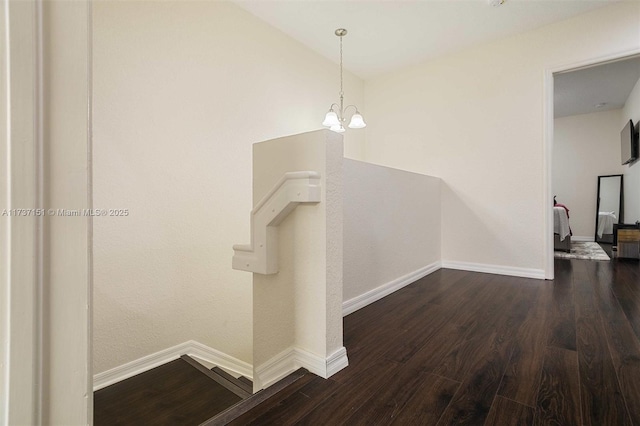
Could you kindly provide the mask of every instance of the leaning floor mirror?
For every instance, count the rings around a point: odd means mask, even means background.
[[[613,243],[614,224],[624,223],[623,212],[623,175],[607,175],[605,176],[598,176],[597,202],[596,215],[596,226],[595,241],[601,243]]]

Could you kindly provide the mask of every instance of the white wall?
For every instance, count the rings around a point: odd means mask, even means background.
[[[554,120],[553,172],[552,191],[558,202],[566,205],[570,210],[570,224],[575,238],[593,238],[595,233],[596,208],[598,179],[598,175],[622,174],[623,170],[620,159],[620,125],[622,111],[618,109],[609,111],[558,118]]]
[[[640,3],[627,2],[614,5],[532,31],[460,52],[367,81],[365,86],[367,161],[440,177],[443,181],[442,200],[442,262],[461,266],[490,265],[490,270],[541,276],[545,265],[545,180],[543,138],[544,73],[546,69],[611,54],[640,48]]]
[[[640,161],[635,161],[634,163],[624,166],[624,172],[625,214],[625,223],[634,223],[640,219]],[[640,120],[640,79],[636,84],[625,104],[622,113],[619,128],[619,133],[630,118],[635,126]]]
[[[343,298],[347,303],[368,292],[395,281],[399,278],[413,273],[440,261],[441,227],[440,179],[432,177],[353,160],[345,159],[344,164],[344,281]]]
[[[95,219],[94,353],[96,373],[191,339],[250,363],[252,359],[252,303],[251,274],[231,269],[232,245],[248,239],[251,204],[251,147],[254,142],[320,128],[328,106],[336,100],[339,87],[338,65],[325,59],[231,3],[207,1],[129,2],[96,2],[94,8],[94,199],[96,208],[127,208],[129,217],[103,217]],[[362,104],[363,83],[347,72],[344,89],[350,103]],[[361,157],[363,132],[353,131],[345,137],[345,155]]]
[[[320,365],[343,346],[342,332],[343,244],[342,210],[343,202],[342,136],[326,130],[271,140],[254,145],[254,176],[253,195],[255,206],[287,171],[314,171],[320,173],[321,202],[313,205],[299,205],[278,227],[278,273],[269,275],[253,274],[254,301],[254,381],[256,390],[272,382],[267,366],[280,354],[289,352],[294,348],[303,350],[317,358]],[[326,377],[325,372],[306,367],[314,373]],[[291,363],[285,375],[298,368]]]

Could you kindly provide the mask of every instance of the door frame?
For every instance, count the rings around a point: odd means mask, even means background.
[[[2,273],[0,278],[0,362],[3,367],[0,372],[0,424],[42,424],[42,298],[42,216],[16,209],[42,209],[42,134],[40,109],[42,104],[40,43],[41,3],[34,1],[17,1],[1,0],[0,18],[6,26],[0,37],[0,83],[3,87],[0,108],[0,161],[3,165],[0,177],[0,269]]]
[[[4,24],[0,39],[0,145],[0,211],[18,209],[26,214],[9,214],[0,217],[0,424],[91,424],[93,407],[91,351],[92,281],[92,223],[90,215],[67,220],[48,213],[48,209],[92,209],[91,161],[92,151],[91,128],[91,56],[92,12],[90,0],[69,2],[38,0],[0,0],[0,21]]]
[[[554,75],[591,67],[607,63],[626,59],[640,55],[640,47],[630,50],[622,51],[611,54],[588,58],[581,61],[566,63],[544,69],[544,139],[543,146],[544,154],[543,158],[544,212],[545,235],[543,240],[545,257],[545,279],[554,280],[553,218],[553,201],[552,182],[554,131]]]

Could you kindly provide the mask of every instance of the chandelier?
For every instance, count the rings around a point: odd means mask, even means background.
[[[322,125],[330,128],[330,130],[340,133],[345,132],[344,124],[346,120],[345,112],[351,107],[355,110],[347,127],[356,129],[363,128],[366,126],[362,116],[355,105],[349,105],[344,109],[343,74],[343,38],[347,33],[347,29],[340,28],[335,31],[335,35],[340,38],[340,104],[333,103],[326,115]]]

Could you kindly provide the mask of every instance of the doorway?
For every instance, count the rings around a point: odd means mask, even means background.
[[[550,207],[547,213],[548,235],[546,279],[553,279],[553,258],[564,257],[575,258],[571,253],[582,255],[582,259],[601,260],[615,257],[615,247],[613,243],[614,226],[625,221],[624,193],[638,193],[640,181],[623,182],[623,176],[630,167],[622,165],[620,132],[630,115],[637,113],[625,105],[632,95],[634,99],[640,96],[640,56],[636,52],[559,68],[548,73],[547,98],[547,196]],[[606,195],[618,201],[605,212],[600,211],[598,185],[602,177],[618,176],[618,193]],[[558,218],[563,208],[566,212],[569,229],[566,235],[558,235]],[[609,224],[599,238],[598,225]],[[569,239],[562,245],[558,245],[559,236]],[[600,213],[605,213],[607,217],[599,221]],[[600,252],[604,257],[596,257],[594,252]]]

